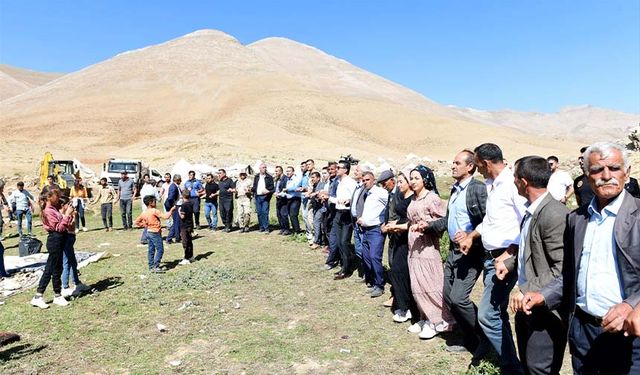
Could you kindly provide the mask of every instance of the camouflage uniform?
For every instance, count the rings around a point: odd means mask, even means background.
[[[238,223],[241,230],[248,230],[250,223],[251,211],[252,213],[251,204],[251,192],[253,181],[248,178],[243,179],[238,179],[236,183],[236,197],[238,217]]]

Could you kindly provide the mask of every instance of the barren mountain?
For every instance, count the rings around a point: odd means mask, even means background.
[[[43,152],[50,149],[57,158],[77,158],[94,166],[108,157],[143,158],[155,165],[168,166],[180,158],[219,165],[261,159],[270,162],[288,163],[308,157],[324,160],[335,159],[341,154],[351,153],[360,158],[376,161],[379,156],[400,160],[410,153],[448,161],[457,150],[489,140],[501,144],[510,160],[527,153],[569,155],[572,159],[579,144],[569,141],[526,135],[514,127],[490,125],[475,119],[466,118],[456,110],[431,101],[419,94],[309,46],[282,38],[269,38],[245,46],[229,35],[213,30],[201,30],[161,44],[123,53],[0,102],[0,129],[14,152],[0,162],[0,171],[6,173],[34,171]]]
[[[0,63],[0,101],[23,93],[31,89],[31,88],[43,85],[62,76],[62,74],[56,73],[52,73],[38,72],[30,70],[18,68]]]
[[[630,114],[607,109],[599,108],[587,105],[582,106],[566,107],[556,113],[521,112],[508,110],[492,112],[459,107],[458,111],[470,120],[486,124],[513,128],[533,134],[537,134],[555,138],[573,140],[588,143],[597,140],[615,140],[628,133],[628,131],[640,122],[640,114]]]

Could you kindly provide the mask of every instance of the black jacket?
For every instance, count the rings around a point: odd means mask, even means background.
[[[466,198],[466,204],[472,226],[475,228],[482,222],[486,212],[487,188],[485,184],[472,177],[472,178],[467,187]],[[448,230],[448,222],[449,212],[447,208],[447,212],[446,216],[435,221],[431,224],[428,230],[433,231],[438,233],[442,233]],[[480,238],[477,238],[474,242],[469,254],[480,256],[484,255],[484,249]],[[454,243],[450,240],[450,250],[454,248]]]
[[[273,177],[269,174],[267,173],[264,178],[265,182],[265,187],[269,192],[270,193],[266,194],[267,199],[270,199],[273,194],[275,190],[275,187]],[[259,195],[257,191],[258,183],[260,178],[260,174],[256,174],[254,178],[252,192],[255,195]]]
[[[630,193],[633,197],[640,199],[640,187],[636,178],[630,177],[630,178],[629,182],[625,184],[625,188],[629,194]]]

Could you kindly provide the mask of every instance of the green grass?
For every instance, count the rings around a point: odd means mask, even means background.
[[[389,295],[374,300],[365,295],[363,285],[352,280],[332,281],[333,272],[321,269],[324,259],[320,252],[309,249],[300,238],[284,238],[274,233],[268,235],[252,232],[247,234],[200,231],[201,237],[194,241],[195,254],[200,260],[188,266],[176,266],[163,275],[149,274],[146,268],[146,247],[137,247],[140,231],[105,233],[102,229],[79,234],[76,249],[80,251],[107,251],[118,255],[81,269],[81,279],[95,288],[95,292],[73,300],[67,308],[53,306],[45,311],[29,306],[33,290],[8,298],[0,308],[0,331],[18,332],[23,341],[0,349],[0,374],[71,374],[82,373],[105,374],[183,374],[242,373],[254,374],[289,373],[392,373],[461,374],[466,372],[471,355],[446,353],[444,337],[423,342],[406,331],[407,325],[393,323],[391,312],[380,305]],[[165,250],[164,260],[172,266],[182,257],[181,245],[170,245]],[[498,370],[488,363],[473,370],[472,374],[493,374]],[[16,237],[4,242],[8,255],[16,255]],[[99,217],[88,213],[89,228],[99,227]],[[156,323],[167,325],[167,332],[159,332]],[[52,292],[49,286],[44,298],[51,300]],[[111,246],[98,249],[97,244],[109,242]],[[479,285],[473,293],[476,300],[481,289]],[[181,361],[179,366],[172,366],[169,361]],[[40,227],[35,230],[44,239]],[[188,307],[180,309],[188,301]]]

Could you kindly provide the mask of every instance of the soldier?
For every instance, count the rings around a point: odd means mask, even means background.
[[[238,212],[238,219],[239,227],[241,232],[249,232],[250,219],[251,213],[251,191],[253,183],[250,179],[247,178],[247,173],[243,171],[244,172],[240,172],[238,181],[236,183],[236,204]]]

